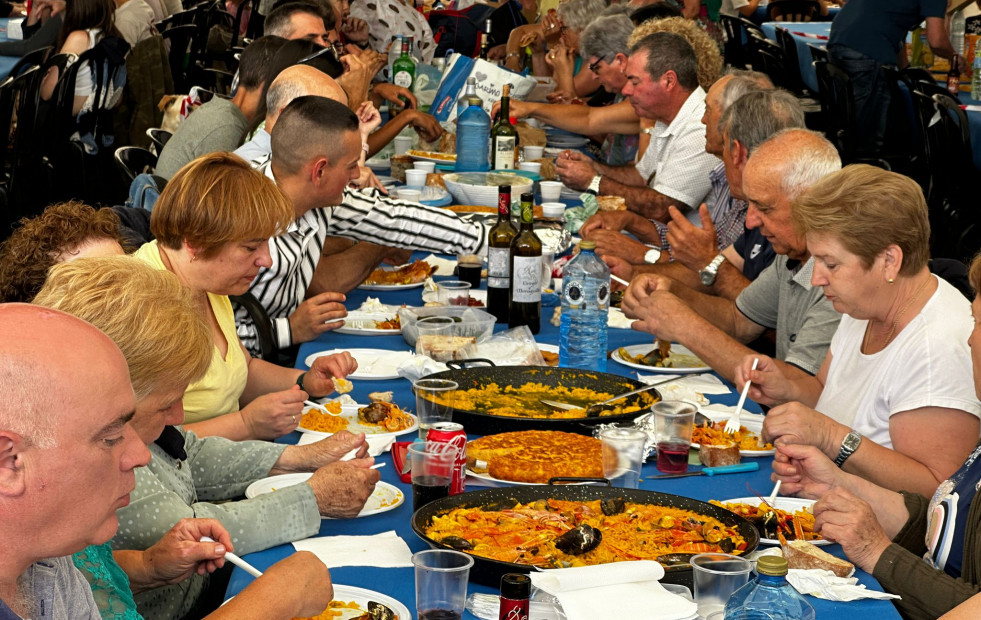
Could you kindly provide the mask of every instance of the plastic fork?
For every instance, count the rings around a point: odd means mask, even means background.
[[[725,434],[733,434],[739,431],[741,426],[740,421],[742,411],[751,385],[751,381],[747,381],[743,388],[734,413],[727,422],[724,428]],[[755,357],[752,366],[752,370],[756,370],[760,359]]]
[[[333,416],[341,416],[343,413],[333,413],[327,410],[325,406],[310,400],[305,400],[304,404],[312,408],[316,409],[322,413]]]

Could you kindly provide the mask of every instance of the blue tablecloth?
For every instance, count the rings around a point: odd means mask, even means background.
[[[4,79],[9,76],[11,71],[20,59],[21,57],[0,55],[0,80]],[[7,35],[7,25],[11,18],[2,18],[0,21],[0,42],[11,40]]]
[[[767,494],[773,486],[769,479],[771,458],[761,458],[759,472],[726,475],[716,478],[704,476],[665,480],[650,479],[659,472],[653,463],[644,464],[641,488],[686,496],[702,500],[742,497],[756,493]],[[411,485],[400,482],[389,454],[383,454],[378,460],[387,464],[380,472],[382,480],[396,485],[406,493],[406,502],[395,510],[364,518],[345,520],[323,520],[320,535],[368,535],[393,530],[416,552],[428,546],[412,532],[410,524],[412,514]],[[381,592],[400,600],[414,613],[415,597],[413,568],[385,569],[362,567],[331,568],[332,583],[363,587]],[[303,362],[312,353],[335,348],[378,348],[390,350],[407,350],[407,345],[400,336],[353,336],[327,332],[315,341],[302,345],[297,359],[299,368],[308,368]],[[821,618],[860,617],[867,620],[899,618],[891,602],[867,600],[849,603],[837,603],[809,598]],[[415,405],[408,381],[400,379],[385,381],[354,381],[353,397],[360,402],[367,402],[367,394],[374,391],[393,390],[396,404],[414,410]],[[357,308],[368,296],[379,297],[383,303],[421,305],[421,288],[403,292],[370,292],[355,290],[348,295],[348,308]],[[292,545],[281,546],[247,555],[246,559],[261,570],[293,553]],[[630,330],[610,329],[609,348],[652,341],[650,335]],[[548,322],[552,309],[547,307],[543,312],[542,329],[537,338],[540,343],[558,343],[559,330]],[[228,597],[236,594],[253,579],[243,571],[235,568],[227,592]],[[632,376],[633,370],[610,360],[608,372]],[[859,570],[859,581],[872,589],[881,590],[876,580]],[[471,582],[469,592],[497,593],[496,589]],[[733,393],[723,397],[712,397],[716,401],[734,405],[738,395]],[[298,432],[284,438],[289,444],[298,441]],[[834,545],[827,549],[841,556],[841,547]],[[759,412],[758,406],[748,403],[747,410]],[[465,618],[475,618],[467,612]]]

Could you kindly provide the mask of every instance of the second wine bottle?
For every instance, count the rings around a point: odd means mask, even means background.
[[[534,209],[534,194],[524,192],[521,196],[521,224],[519,234],[512,240],[510,252],[511,293],[509,309],[509,327],[527,325],[534,335],[540,331],[541,319],[542,243],[533,230]]]

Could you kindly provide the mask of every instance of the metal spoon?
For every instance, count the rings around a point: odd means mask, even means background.
[[[586,409],[587,417],[596,417],[604,406],[627,397],[648,391],[661,384],[679,380],[675,377],[648,385],[642,387],[600,402],[589,405]],[[576,405],[569,403],[544,399],[539,399],[542,403],[558,409],[569,410],[583,409],[582,405]]]

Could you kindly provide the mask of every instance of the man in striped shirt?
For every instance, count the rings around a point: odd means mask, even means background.
[[[483,252],[486,245],[484,226],[463,221],[454,213],[384,196],[376,189],[357,191],[346,188],[348,178],[332,159],[344,134],[330,128],[329,116],[342,104],[317,96],[299,96],[286,106],[270,130],[270,155],[253,160],[253,164],[276,182],[293,202],[297,218],[284,235],[269,239],[272,265],[261,270],[249,290],[271,317],[274,337],[280,349],[304,342],[341,325],[336,321],[346,314],[338,302],[345,300],[337,291],[353,288],[395,248],[450,254]],[[244,307],[235,308],[239,336],[250,351],[258,351],[256,328]],[[325,256],[323,251],[328,235],[361,242],[338,255]],[[360,137],[357,154],[361,152]]]

